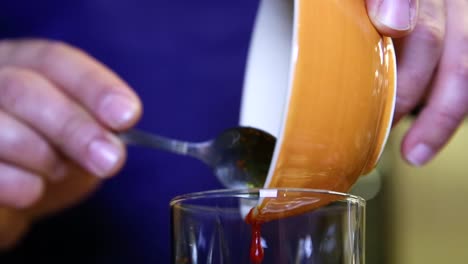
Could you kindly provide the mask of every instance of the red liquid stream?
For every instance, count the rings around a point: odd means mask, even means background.
[[[317,197],[317,194],[310,193],[312,194],[303,193],[299,196],[292,194],[287,194],[287,192],[280,192],[275,199],[263,198],[262,204],[251,209],[245,219],[246,223],[251,226],[250,261],[254,264],[261,264],[264,258],[264,250],[261,243],[261,228],[264,223],[272,220],[284,218],[313,210],[337,200],[338,196],[331,195],[322,197]],[[286,209],[285,204],[294,205]]]
[[[263,248],[261,244],[261,228],[262,222],[258,220],[257,220],[253,217],[253,213],[254,209],[252,209],[249,213],[246,218],[246,222],[250,225],[252,229],[251,234],[252,234],[250,248],[250,258],[252,263],[257,264],[261,264],[264,258],[264,252]]]

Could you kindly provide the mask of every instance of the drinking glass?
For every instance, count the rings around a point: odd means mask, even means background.
[[[172,213],[172,241],[173,263],[191,263],[195,264],[228,263],[275,263],[354,264],[365,264],[364,256],[365,220],[365,202],[362,198],[346,194],[322,190],[304,189],[284,189],[219,190],[195,193],[179,196],[173,199],[170,204]],[[266,200],[281,205],[285,212],[284,216],[277,212],[271,221],[254,222],[247,220],[250,210]],[[256,250],[262,250],[263,262],[255,257]],[[256,242],[261,248],[255,248]],[[313,203],[321,206],[311,206]]]

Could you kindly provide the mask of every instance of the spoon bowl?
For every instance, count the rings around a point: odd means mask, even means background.
[[[127,145],[135,145],[154,148],[174,153],[193,157],[203,162],[212,168],[216,176],[224,187],[233,189],[263,187],[270,165],[275,146],[276,140],[272,135],[264,131],[251,127],[235,127],[222,132],[216,138],[201,142],[188,142],[169,138],[139,130],[132,129],[118,135]]]

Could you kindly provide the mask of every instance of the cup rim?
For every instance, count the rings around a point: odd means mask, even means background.
[[[351,194],[327,190],[320,189],[304,188],[290,188],[284,187],[282,188],[256,188],[234,189],[220,189],[195,192],[179,195],[171,199],[169,203],[171,207],[175,205],[180,204],[187,201],[194,200],[209,198],[222,198],[233,197],[244,198],[248,197],[252,195],[259,195],[259,197],[274,197],[275,193],[279,192],[283,192],[306,193],[313,194],[332,195],[340,197],[340,201],[344,201],[353,203],[362,206],[366,206],[366,201],[364,198]]]

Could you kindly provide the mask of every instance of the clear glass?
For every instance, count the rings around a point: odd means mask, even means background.
[[[278,263],[351,264],[364,264],[365,224],[365,200],[351,195],[321,190],[303,189],[250,189],[248,190],[220,190],[196,193],[180,196],[173,199],[170,204],[172,213],[172,237],[173,263],[209,264],[214,263],[261,263],[253,260],[250,252],[253,232],[252,225],[246,221],[246,216],[250,209],[258,203],[259,199],[269,199],[283,202],[289,199],[295,203],[304,201],[310,202],[312,197],[321,207],[303,210],[299,213],[265,222],[261,224],[261,238],[260,242],[264,253],[263,263]]]

